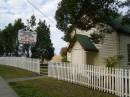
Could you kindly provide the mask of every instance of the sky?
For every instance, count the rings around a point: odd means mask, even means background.
[[[50,24],[51,35],[51,39],[55,48],[55,53],[58,54],[59,54],[61,48],[66,46],[67,44],[60,38],[63,37],[63,32],[62,32],[56,28],[56,22],[54,18],[56,9],[57,9],[58,3],[62,0],[0,0],[0,29],[2,29],[7,25],[9,24],[7,23],[13,23],[15,19],[22,18],[23,22],[26,23],[26,20],[29,19],[32,14],[34,14],[36,16],[37,20],[41,19],[42,20],[46,20],[46,21],[48,25]],[[31,3],[40,9],[41,12],[40,12],[29,3],[28,1],[31,1]]]
[[[7,25],[9,24],[7,23],[13,23],[15,19],[22,18],[23,22],[26,23],[26,20],[29,19],[32,14],[34,14],[36,16],[37,20],[41,19],[42,20],[46,20],[46,21],[48,25],[50,24],[51,35],[51,39],[55,48],[55,53],[58,54],[59,54],[61,48],[67,46],[67,44],[60,38],[63,37],[63,32],[62,32],[56,28],[56,22],[54,18],[58,3],[62,0],[0,0],[0,29],[2,29]],[[33,4],[40,9],[41,12],[40,12],[29,3],[28,1],[31,1],[32,3]],[[126,9],[123,9],[124,12],[127,8],[124,8]],[[127,1],[125,0],[119,0],[122,1]]]

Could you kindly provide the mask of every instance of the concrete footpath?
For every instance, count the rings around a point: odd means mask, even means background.
[[[1,76],[0,78],[0,97],[19,97],[15,92],[8,84]]]

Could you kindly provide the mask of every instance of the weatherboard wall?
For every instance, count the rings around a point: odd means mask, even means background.
[[[86,55],[84,50],[78,41],[77,40],[72,48],[71,53],[71,63],[75,65],[87,64],[86,63],[85,59],[87,59],[85,57]]]
[[[110,33],[105,33],[105,37],[103,43],[101,44],[95,44],[97,48],[99,51],[98,53],[90,52],[88,50],[86,59],[87,60],[86,64],[91,64],[93,63],[95,65],[104,65],[106,64],[105,61],[106,58],[115,56],[119,55],[119,36],[117,32],[114,32]],[[89,36],[91,35],[89,34],[94,32],[91,30],[88,32],[82,32],[81,30],[77,30],[77,34],[80,34]]]
[[[127,44],[130,44],[130,36],[122,34],[115,32],[111,32],[113,33],[106,33],[105,35],[104,42],[101,44],[95,44],[97,48],[99,51],[98,53],[94,53],[85,51],[84,50],[80,44],[79,42],[76,42],[73,47],[71,52],[68,52],[67,57],[69,62],[70,61],[72,63],[76,63],[77,60],[82,62],[81,63],[85,62],[85,64],[103,65],[105,65],[106,64],[105,59],[109,57],[117,56],[118,55],[122,55],[123,57],[120,63],[118,64],[123,65],[128,65],[128,57]],[[84,32],[80,30],[76,30],[77,34],[80,34],[90,36],[90,33],[92,33],[92,31],[89,31],[89,34],[88,32]],[[82,50],[80,51],[76,54],[74,54],[74,50],[77,50],[75,49]],[[75,59],[71,59],[75,56],[78,58],[76,59],[78,60]],[[78,55],[82,55],[82,57],[81,57]],[[78,54],[78,53],[82,53],[83,54]],[[81,58],[79,59],[78,59],[79,57]],[[72,53],[73,51],[73,55]],[[87,59],[84,59],[85,58]]]
[[[108,59],[106,58],[111,57],[119,55],[119,38],[117,33],[115,32],[110,33],[112,34],[107,34],[109,33],[105,34],[105,36],[104,40],[102,44],[96,44],[96,46],[99,51],[97,54],[97,56],[95,58],[94,63],[98,65],[102,65],[106,64],[105,59]]]
[[[128,35],[120,34],[120,55],[124,56],[123,57],[121,61],[121,64],[124,65],[128,65],[128,53],[127,44],[130,44],[130,36]]]

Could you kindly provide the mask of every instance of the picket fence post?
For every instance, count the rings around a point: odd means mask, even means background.
[[[32,58],[28,58],[14,57],[0,57],[0,64],[11,66],[23,69],[30,71],[35,72],[40,74],[40,66],[39,61],[38,58],[36,62],[31,59]]]
[[[60,80],[63,80],[69,82],[86,86],[91,88],[100,90],[101,91],[106,92],[117,95],[117,96],[124,97],[130,97],[130,69],[113,68],[109,68],[104,66],[84,65],[84,64],[80,66],[81,65],[76,65],[64,63],[56,63],[55,65],[52,63],[51,63],[48,68],[49,75],[47,76],[51,77],[56,78]]]

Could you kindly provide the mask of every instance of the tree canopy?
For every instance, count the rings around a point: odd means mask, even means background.
[[[4,53],[0,53],[3,54],[8,55],[12,54],[17,55],[17,49],[18,51],[17,44],[18,43],[17,39],[18,41],[17,37],[18,33],[17,33],[19,29],[20,29],[24,28],[24,24],[21,19],[16,19],[18,20],[15,20],[14,24],[10,23],[4,28],[1,32],[0,38],[2,51]]]
[[[51,60],[51,59],[54,55],[54,48],[50,38],[50,26],[47,25],[45,21],[41,21],[40,19],[38,25],[36,22],[36,18],[33,14],[30,18],[30,19],[27,20],[27,24],[25,25],[22,21],[22,19],[18,19],[13,22],[15,23],[10,23],[2,30],[0,30],[0,56],[4,55],[9,56],[13,55],[14,56],[18,56],[19,49],[18,36],[18,30],[22,29],[27,27],[28,29],[27,30],[33,31],[34,29],[37,33],[37,41],[35,45],[34,44],[32,45],[28,44],[24,44],[22,48],[23,52],[26,52],[28,57],[29,55],[30,47],[31,49],[32,57],[35,58],[40,58],[41,56],[45,58],[43,59]]]
[[[36,25],[36,18],[34,14],[29,18],[31,19],[27,19],[27,23],[26,30],[29,30],[31,32],[35,30],[34,28]],[[29,57],[33,55],[30,55],[29,51],[31,50],[29,49],[33,46],[30,44],[25,44],[23,45],[23,49],[24,55],[26,51],[26,56]],[[31,53],[33,53],[32,51]]]
[[[2,36],[2,31],[0,31],[0,56],[3,55],[4,51],[4,42]]]
[[[63,31],[65,35],[64,38],[65,41],[70,41],[70,33],[76,28],[87,31],[93,27],[97,26],[95,25],[99,25],[103,27],[105,26],[102,24],[107,24],[109,25],[110,18],[108,17],[115,17],[119,16],[119,12],[118,10],[121,6],[123,2],[122,2],[118,0],[62,0],[59,4],[55,16],[57,23],[57,28],[58,28],[62,31]],[[70,25],[71,25],[71,27],[67,26]],[[126,5],[125,3],[124,5]]]
[[[40,57],[44,57],[44,59],[51,60],[51,59],[54,55],[54,48],[52,42],[51,44],[50,33],[50,27],[46,25],[45,19],[44,21],[39,20],[39,21],[38,25],[36,29],[37,35],[37,40],[36,44],[32,49],[32,53],[33,53],[32,57],[39,58]]]
[[[128,0],[122,4],[124,6],[128,8],[128,10],[124,17],[124,22],[128,24],[130,24],[130,0]]]
[[[34,26],[36,26],[36,19],[35,15],[33,15],[29,18],[31,19],[27,19],[27,27],[30,29],[34,29]]]

